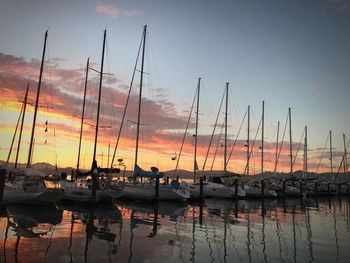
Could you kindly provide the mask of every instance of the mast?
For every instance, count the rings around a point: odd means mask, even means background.
[[[79,170],[80,160],[81,145],[82,137],[83,127],[84,117],[85,109],[86,97],[87,83],[88,79],[89,63],[89,57],[87,60],[86,69],[84,89],[83,102],[83,106],[81,118],[81,125],[80,129],[79,146],[78,151],[77,166],[77,170]]]
[[[200,86],[201,78],[198,78],[197,98],[196,114],[195,129],[195,139],[194,156],[194,180],[193,178],[194,182],[196,178],[196,170],[198,169],[197,160],[196,162],[197,152],[197,144],[198,126],[198,122],[199,108],[199,104]]]
[[[333,159],[332,144],[332,132],[330,129],[329,133],[330,139],[330,161],[331,169],[331,173],[333,173]]]
[[[44,63],[46,48],[47,38],[48,34],[48,30],[46,30],[44,40],[44,44],[42,56],[40,71],[39,78],[38,87],[36,97],[35,107],[33,121],[31,134],[31,138],[30,140],[28,157],[27,166],[30,166],[32,156],[33,152],[34,145],[35,124],[36,124],[37,113],[38,109],[40,92],[42,79],[42,75]]]
[[[21,140],[23,128],[25,115],[26,111],[27,99],[28,97],[29,83],[27,85],[26,92],[24,98],[23,111],[21,123],[19,137],[18,141],[18,145],[16,155],[15,163],[14,167],[15,169],[17,168],[19,152],[20,150]]]
[[[142,54],[141,67],[140,86],[139,98],[138,105],[138,112],[137,131],[136,143],[135,158],[135,166],[137,165],[138,161],[138,153],[139,141],[140,123],[141,108],[142,92],[143,79],[144,67],[144,63],[145,47],[146,35],[147,29],[147,25],[144,26],[143,35],[143,41]]]
[[[30,157],[29,167],[32,163],[33,157],[33,155],[35,144],[35,137],[33,140],[33,148],[32,153]]]
[[[261,141],[262,139],[261,146],[261,173],[263,177],[264,175],[264,109],[265,103],[263,99],[262,104],[262,133],[261,135],[262,137]]]
[[[143,37],[142,35],[138,51],[137,56],[134,67],[130,85],[127,98],[126,100],[125,107],[123,113],[123,115],[121,120],[120,127],[118,133],[117,140],[115,146],[114,151],[111,162],[110,168],[112,169],[116,153],[119,143],[120,138],[126,115],[127,109],[129,102],[130,97],[132,88],[133,86],[135,75],[136,69],[137,71],[137,66],[140,52],[143,40],[142,41]]]
[[[308,168],[308,160],[307,149],[308,145],[307,138],[307,126],[305,126],[305,135],[304,150],[304,168],[305,176],[307,176]]]
[[[226,94],[226,90],[225,89],[221,100],[221,101],[219,109],[217,113],[217,114],[213,130],[209,143],[208,149],[206,155],[203,165],[202,171],[206,170],[205,169],[205,168],[209,154],[211,147],[217,125],[218,121],[220,115],[223,102]],[[230,158],[229,156],[228,160]],[[227,160],[226,162],[228,162]]]
[[[276,173],[277,166],[278,160],[278,151],[279,137],[280,121],[278,121],[277,130],[276,146],[275,155],[275,164],[274,173]]]
[[[347,151],[346,142],[346,138],[345,133],[343,133],[343,137],[344,149],[344,173],[347,173],[347,166],[348,168],[347,161]]]
[[[290,145],[290,174],[293,175],[293,164],[292,147],[292,135],[291,118],[291,110],[290,106],[288,111],[289,117],[289,129]]]
[[[250,156],[250,105],[248,105],[248,109],[247,124],[247,169],[246,167],[247,172],[247,176],[249,176],[249,172]]]
[[[228,125],[227,121],[228,109],[228,94],[229,82],[226,82],[226,101],[225,118],[225,135],[224,156],[224,174],[226,177],[227,173],[227,125]]]
[[[94,147],[93,160],[93,164],[96,163],[96,153],[97,147],[98,133],[99,123],[100,105],[101,98],[102,84],[103,72],[104,60],[105,46],[106,34],[106,30],[104,30],[103,44],[102,53],[101,66],[100,73],[99,90],[98,101],[97,112],[96,125],[95,136]]]
[[[12,140],[9,152],[6,163],[5,167],[6,166],[7,166],[10,159],[10,158],[12,151],[13,146],[16,136],[18,128],[19,123],[23,112],[24,105],[22,105],[20,113],[17,121],[15,130]]]

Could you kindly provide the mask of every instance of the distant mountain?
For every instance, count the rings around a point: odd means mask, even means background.
[[[72,167],[58,168],[57,172],[54,165],[44,162],[39,163],[32,164],[32,167],[47,174],[60,174],[65,171],[67,174],[71,174],[76,169]],[[337,173],[321,173],[317,174],[313,172],[308,172],[305,177],[306,178],[322,178],[328,180],[329,178],[332,179],[348,180],[350,178],[350,174],[339,173],[337,177]],[[177,176],[183,179],[193,179],[193,171],[182,170],[178,169],[175,176],[175,170],[164,171],[165,177],[169,177],[171,179]],[[288,173],[278,172],[275,174],[269,171],[265,171],[263,178],[269,178],[274,176],[274,175],[278,178],[289,178],[290,174]],[[304,178],[304,173],[303,171],[298,170],[292,174],[297,178]],[[259,180],[263,177],[260,173],[256,174],[250,176],[250,178]],[[127,170],[125,172],[125,177],[129,177],[133,175],[133,171]],[[26,164],[19,164],[17,169],[26,169]],[[5,167],[6,162],[1,160],[0,161],[0,167]],[[15,164],[9,163],[8,166],[11,170]],[[224,172],[221,170],[219,171],[213,171],[209,173],[219,173],[217,174]],[[123,170],[120,171],[120,176],[124,175],[123,174]],[[199,170],[198,174],[201,172]]]
[[[57,168],[57,172],[55,166],[51,164],[43,162],[39,163],[36,163],[31,165],[31,167],[38,170],[43,172],[47,174],[60,174],[63,172],[69,173],[70,174],[72,170],[74,170],[75,169],[71,167],[61,168]],[[28,166],[25,164],[18,164],[18,166],[17,166],[19,170],[23,170]],[[6,163],[7,162],[0,160],[0,166],[5,169]],[[13,169],[14,165],[13,163],[9,163],[8,166],[9,169]]]

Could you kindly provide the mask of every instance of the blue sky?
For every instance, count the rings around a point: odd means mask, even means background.
[[[173,103],[180,112],[189,109],[199,75],[203,80],[203,90],[201,100],[202,126],[201,133],[209,135],[208,125],[212,124],[226,81],[230,81],[230,118],[232,129],[237,129],[248,104],[252,107],[253,114],[252,127],[256,127],[260,118],[261,101],[265,99],[267,138],[273,139],[278,119],[284,124],[288,107],[292,107],[294,140],[298,142],[304,126],[308,124],[310,146],[314,148],[323,147],[328,131],[333,129],[335,146],[342,151],[342,132],[350,138],[350,51],[350,1],[345,0],[293,1],[235,1],[100,1],[86,0],[64,1],[18,1],[0,0],[0,52],[28,59],[39,59],[44,31],[49,27],[49,53],[52,58],[61,58],[60,67],[69,68],[83,67],[88,56],[99,58],[103,30],[107,28],[108,40],[108,61],[107,70],[113,72],[122,82],[129,83],[144,23],[148,25],[150,47],[149,52],[150,68],[153,88],[161,88],[163,96]]]

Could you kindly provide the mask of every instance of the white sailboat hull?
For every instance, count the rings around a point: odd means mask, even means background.
[[[256,189],[245,187],[244,190],[246,193],[246,197],[262,197],[261,189]],[[277,195],[276,191],[272,190],[265,189],[264,192],[264,197],[277,197]]]
[[[4,200],[8,202],[9,203],[17,204],[30,205],[45,205],[57,202],[61,200],[63,196],[63,191],[59,190],[49,190],[37,192],[26,192],[18,190],[13,190],[5,189],[4,192]]]
[[[64,193],[63,199],[65,200],[76,201],[82,201],[82,202],[91,200],[92,189],[69,189],[65,188]],[[106,201],[104,202],[112,201],[122,195],[122,191],[120,190],[115,190],[108,189],[104,190],[96,190],[96,200],[97,202],[101,202]]]
[[[87,187],[83,186],[83,187],[78,186],[75,182],[63,182],[64,190],[63,200],[82,202],[89,201],[91,200],[92,190]],[[107,188],[105,189],[97,189],[96,192],[96,201],[99,202],[109,202],[114,200],[122,195],[123,191],[121,188],[111,189]]]
[[[138,184],[130,183],[126,183],[125,186],[122,197],[129,198],[149,200],[155,199],[162,200],[187,200],[190,196],[188,189],[184,188],[176,189],[171,187],[160,185],[159,190],[159,196],[160,197],[156,198],[155,189],[155,184],[148,184],[136,183]]]
[[[233,198],[236,198],[235,187],[228,187],[224,185],[221,184],[204,182],[203,185],[203,195],[209,197]],[[200,197],[200,183],[196,182],[197,183],[190,184],[189,188],[191,196],[191,198],[196,198]],[[246,192],[239,187],[238,188],[237,196],[240,197],[244,197]]]

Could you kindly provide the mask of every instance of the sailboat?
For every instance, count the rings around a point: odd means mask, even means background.
[[[250,147],[250,135],[249,137],[250,131],[250,106],[248,106],[248,111],[247,109],[248,116],[247,120],[248,124],[247,131],[247,166],[246,164],[247,177],[242,184],[243,189],[246,193],[246,197],[277,197],[277,194],[275,190],[269,189],[264,189],[264,191],[262,191],[262,184],[258,181],[250,179],[248,179],[249,175],[249,163],[252,152],[252,150]],[[262,119],[261,117],[262,130],[261,135],[262,133],[261,154],[261,176],[264,176],[264,112],[265,104],[263,100],[262,105]],[[252,149],[254,147],[254,143],[253,142],[253,146]]]
[[[225,125],[225,142],[224,165],[224,174],[218,177],[213,175],[206,177],[205,182],[201,182],[202,178],[196,179],[196,170],[198,170],[197,165],[196,157],[198,120],[199,106],[199,102],[200,84],[201,78],[198,79],[197,100],[196,123],[195,143],[194,164],[194,182],[188,186],[191,194],[191,198],[197,198],[201,197],[201,183],[202,185],[203,196],[212,197],[232,198],[237,197],[245,197],[245,191],[238,186],[229,186],[225,185],[221,179],[221,177],[228,177],[227,166],[226,150],[227,148],[227,126],[228,88],[229,82],[226,83],[226,102]]]
[[[293,158],[292,137],[292,130],[291,113],[291,109],[289,106],[288,111],[288,115],[287,119],[289,122],[289,146],[290,168],[290,174],[289,178],[285,178],[282,180],[275,180],[276,178],[273,179],[270,184],[271,188],[275,190],[277,192],[278,196],[287,197],[300,197],[300,193],[301,193],[300,189],[296,186],[296,180],[293,173]],[[277,168],[278,158],[282,148],[283,142],[284,137],[283,136],[281,143],[278,155],[277,154],[277,145],[276,148],[276,154],[275,173]]]
[[[94,151],[92,167],[90,171],[86,173],[79,172],[80,151],[81,147],[82,133],[84,117],[86,93],[87,84],[89,67],[89,57],[87,60],[85,80],[83,103],[83,108],[82,112],[79,145],[77,165],[77,171],[76,176],[83,177],[92,176],[91,180],[84,179],[80,178],[73,181],[62,180],[64,191],[64,200],[81,202],[98,201],[96,202],[105,201],[112,201],[122,195],[123,189],[123,184],[112,184],[112,178],[110,173],[119,172],[119,169],[101,168],[97,166],[96,157],[97,140],[98,136],[100,106],[102,85],[104,59],[106,36],[106,29],[104,32],[101,67],[100,72],[99,93],[97,110],[96,129],[95,134]],[[100,179],[100,173],[107,173],[106,179]]]
[[[144,60],[146,39],[147,25],[144,26],[142,40],[142,53],[140,85],[139,97],[138,106],[138,114],[136,138],[135,160],[134,171],[133,176],[129,182],[125,182],[125,186],[123,192],[123,197],[128,198],[150,200],[184,200],[189,199],[190,195],[187,184],[180,183],[176,180],[172,180],[171,184],[160,184],[159,182],[160,178],[164,177],[164,173],[160,172],[157,167],[151,167],[151,171],[144,171],[138,164],[138,149],[139,141],[141,109],[142,91],[144,68]],[[144,178],[146,182],[142,182]]]
[[[43,50],[41,64],[35,107],[29,149],[27,168],[23,171],[17,174],[13,180],[12,179],[5,182],[4,191],[4,200],[9,203],[31,205],[44,205],[56,202],[62,199],[63,195],[63,191],[60,187],[59,182],[49,179],[45,174],[30,167],[32,155],[33,155],[34,137],[37,112],[39,103],[41,83],[42,77],[48,32],[47,30],[45,33]],[[28,87],[27,88],[23,108],[25,110],[26,103],[27,103]],[[21,138],[25,111],[23,112],[20,136]],[[16,158],[16,167],[19,153],[19,147],[18,148]],[[20,139],[19,140],[19,144],[20,146]]]

